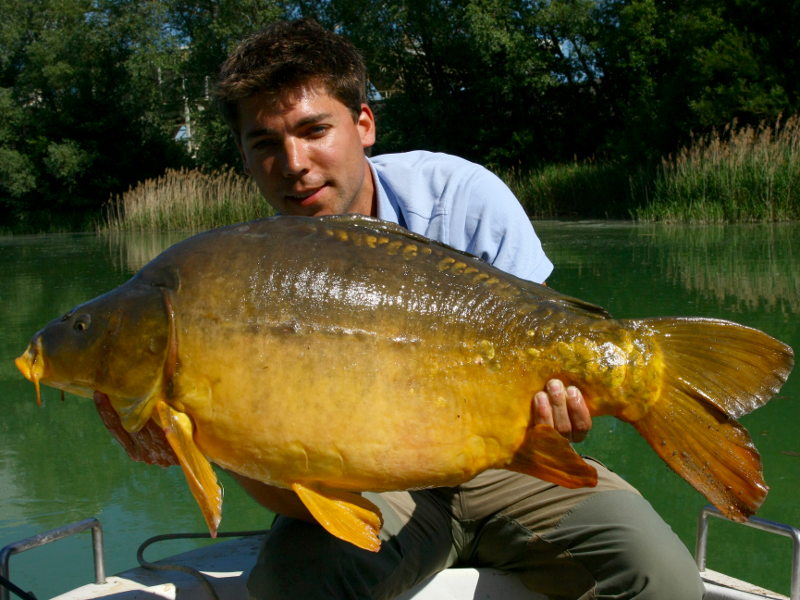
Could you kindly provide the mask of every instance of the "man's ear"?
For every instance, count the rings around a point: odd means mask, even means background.
[[[376,137],[376,124],[374,115],[370,107],[365,103],[363,103],[359,114],[356,120],[356,124],[359,130],[363,148],[368,148],[374,145]]]

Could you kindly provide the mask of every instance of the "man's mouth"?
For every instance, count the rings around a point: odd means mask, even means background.
[[[310,189],[298,191],[293,191],[285,196],[288,201],[302,206],[306,206],[315,202],[319,196],[320,192],[327,186],[322,186]]]

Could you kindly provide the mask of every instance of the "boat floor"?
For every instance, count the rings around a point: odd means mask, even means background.
[[[167,561],[160,561],[158,569],[138,567],[107,578],[104,584],[89,584],[57,596],[52,600],[88,600],[92,599],[125,600],[182,600],[211,598],[200,579],[186,572],[163,568]],[[247,598],[246,585],[247,572],[254,562],[263,536],[251,536],[217,543],[168,558],[168,564],[198,569],[213,587],[220,600],[241,600]],[[484,600],[547,600],[541,595],[531,594],[514,575],[491,569],[453,568],[445,570],[401,596],[396,600],[463,600],[480,598]],[[788,600],[788,597],[765,590],[716,572],[708,570],[701,573],[706,587],[705,600]]]

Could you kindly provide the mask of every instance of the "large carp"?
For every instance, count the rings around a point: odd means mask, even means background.
[[[793,350],[762,332],[730,322],[701,318],[611,319],[604,310],[495,269],[484,262],[390,224],[351,216],[322,218],[280,217],[217,229],[191,237],[163,252],[123,285],[70,311],[38,332],[15,364],[38,387],[42,383],[83,396],[106,394],[126,431],[135,436],[163,430],[213,533],[220,521],[222,497],[211,462],[255,480],[294,490],[313,516],[333,534],[367,549],[379,548],[380,511],[356,492],[407,489],[458,484],[491,467],[527,473],[568,487],[594,485],[597,474],[552,427],[531,425],[531,397],[553,376],[580,387],[592,415],[612,415],[633,425],[663,459],[729,517],[741,520],[755,511],[766,495],[758,453],[735,418],[764,404],[779,390],[793,366]]]

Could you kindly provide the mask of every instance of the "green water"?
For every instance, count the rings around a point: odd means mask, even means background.
[[[177,468],[164,469],[132,462],[113,441],[96,416],[92,401],[68,395],[63,403],[55,390],[43,389],[44,407],[36,407],[32,386],[20,377],[12,363],[36,329],[73,306],[124,281],[145,261],[182,236],[140,236],[112,239],[86,234],[0,238],[0,403],[0,546],[69,522],[96,515],[104,525],[108,574],[133,566],[137,545],[151,535],[176,531],[204,531],[203,520]],[[617,316],[695,315],[728,318],[763,330],[800,348],[800,225],[660,228],[613,223],[542,223],[536,226],[556,269],[548,283],[561,291],[601,305]],[[671,472],[630,427],[611,419],[596,419],[593,431],[578,450],[598,457],[638,487],[692,549],[697,515],[705,500]],[[796,374],[771,404],[742,419],[761,452],[770,493],[758,515],[800,527],[800,506],[794,494],[800,489],[800,443],[795,432],[800,388]],[[716,520],[711,523],[709,566],[788,594],[791,542]],[[93,579],[89,536],[85,534],[12,557],[10,570],[15,583],[45,598]],[[233,482],[223,476],[226,490],[222,530],[264,528],[270,517],[245,496]],[[148,560],[187,548],[186,542],[152,548]]]

